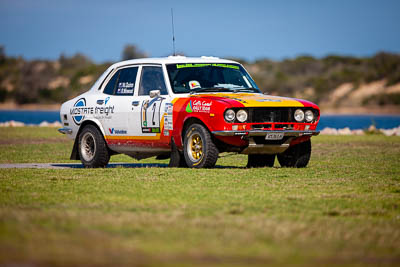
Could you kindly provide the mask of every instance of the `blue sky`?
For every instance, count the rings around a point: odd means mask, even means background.
[[[366,0],[279,0],[252,1],[220,0],[185,1],[173,0],[158,1],[146,0],[115,1],[35,0],[0,0],[0,45],[4,45],[8,55],[19,56],[29,59],[57,59],[61,53],[69,55],[81,52],[97,62],[120,60],[123,47],[130,42],[154,57],[172,54],[172,37],[170,9],[174,9],[176,49],[190,56],[212,55],[222,57],[235,57],[253,60],[260,58],[268,58],[279,60],[305,54],[320,57],[330,54],[361,56],[370,56],[379,51],[400,52],[400,1],[378,0],[374,1]]]

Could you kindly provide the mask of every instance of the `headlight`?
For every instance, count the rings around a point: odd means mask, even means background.
[[[232,109],[228,109],[227,111],[226,109],[225,116],[225,120],[228,122],[233,122],[235,118],[235,113]]]
[[[242,123],[246,121],[248,117],[248,115],[246,111],[242,109],[243,110],[240,110],[236,113],[236,117],[238,121]]]
[[[308,123],[309,122],[313,121],[314,117],[314,114],[311,110],[307,110],[305,113],[305,119]]]
[[[294,117],[297,122],[300,122],[304,120],[304,113],[301,109],[297,109],[294,114]]]

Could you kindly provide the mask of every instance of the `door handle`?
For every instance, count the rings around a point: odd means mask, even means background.
[[[139,101],[133,101],[132,104],[134,106],[138,106],[139,105]]]

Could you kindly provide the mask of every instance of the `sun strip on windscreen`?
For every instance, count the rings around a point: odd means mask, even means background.
[[[193,64],[189,63],[187,64],[178,64],[176,65],[177,69],[183,68],[187,68],[204,67],[210,66],[217,67],[228,68],[235,69],[239,70],[239,66],[227,64],[207,63],[203,63]]]

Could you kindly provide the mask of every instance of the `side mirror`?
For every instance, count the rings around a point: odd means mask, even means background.
[[[150,99],[151,98],[159,97],[160,95],[160,90],[151,90],[149,94],[150,95]]]

